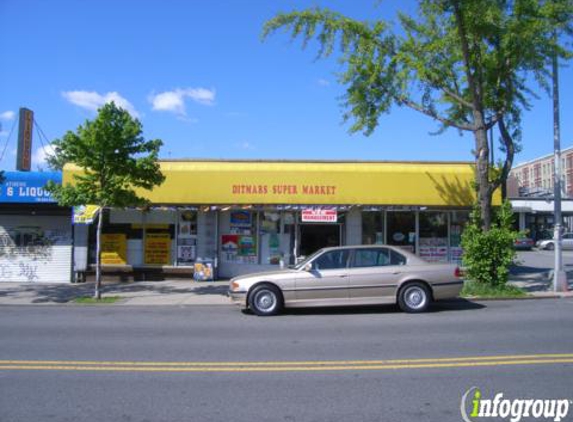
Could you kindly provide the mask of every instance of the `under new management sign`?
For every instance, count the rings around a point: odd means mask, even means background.
[[[303,209],[301,215],[302,213],[302,222],[333,223],[337,222],[337,210],[313,209]]]

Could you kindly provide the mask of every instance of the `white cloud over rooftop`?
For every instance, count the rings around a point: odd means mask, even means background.
[[[210,106],[214,104],[216,95],[215,90],[203,88],[188,88],[180,89],[180,88],[170,91],[166,91],[156,94],[151,94],[149,97],[149,101],[152,105],[152,109],[156,111],[165,111],[174,113],[180,115],[186,115],[186,106],[185,101],[189,99],[199,104]]]
[[[139,118],[140,116],[133,104],[119,94],[120,93],[114,91],[101,94],[95,91],[89,91],[78,90],[74,91],[68,91],[62,92],[62,96],[71,103],[82,108],[92,111],[96,111],[105,104],[109,103],[113,101],[117,106],[122,108],[129,112],[132,117]]]

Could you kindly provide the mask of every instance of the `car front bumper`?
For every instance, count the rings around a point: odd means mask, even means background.
[[[233,303],[241,307],[241,309],[246,309],[247,307],[246,301],[247,293],[247,292],[236,291],[228,290],[227,295],[231,300]]]

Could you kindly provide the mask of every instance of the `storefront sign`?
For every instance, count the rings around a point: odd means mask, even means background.
[[[302,218],[302,222],[332,223],[337,223],[337,210],[315,209],[304,209],[301,214]]]
[[[33,111],[25,108],[20,108],[19,115],[19,128],[18,141],[17,158],[16,169],[22,171],[30,171],[32,158],[32,138],[34,117],[33,116]]]
[[[81,206],[73,207],[73,224],[92,224],[98,214],[100,207],[93,205],[87,205]]]
[[[125,265],[127,260],[127,243],[125,234],[101,234],[101,240],[102,244],[101,263],[104,265]]]
[[[57,184],[61,184],[61,174],[56,172],[4,172],[4,182],[0,184],[0,203],[52,203],[57,202],[52,199],[50,194],[45,188],[48,181],[52,181]]]
[[[472,206],[475,196],[473,185],[475,167],[470,163],[409,163],[373,162],[276,162],[190,161],[161,163],[161,171],[167,178],[161,186],[150,191],[137,190],[154,204],[162,204],[249,205],[259,204],[290,205],[346,205],[367,204],[371,206],[394,206],[396,210],[411,207],[418,209],[421,203],[425,206]],[[82,168],[67,164],[64,169],[64,183],[74,183],[74,176],[82,173]],[[463,203],[452,203],[452,198],[463,198]],[[498,205],[500,196],[496,193],[494,201]]]
[[[145,264],[152,265],[170,265],[170,257],[171,241],[169,233],[146,233],[145,250]]]

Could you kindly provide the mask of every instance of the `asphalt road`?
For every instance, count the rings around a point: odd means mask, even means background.
[[[506,398],[573,399],[573,298],[517,301],[497,301],[477,303],[457,301],[434,307],[429,314],[409,315],[398,312],[393,307],[298,311],[271,319],[242,314],[234,307],[172,307],[0,306],[0,421],[25,421],[325,421],[461,421],[461,396],[472,387],[479,387],[486,399],[501,391]],[[567,419],[573,421],[573,403]]]

